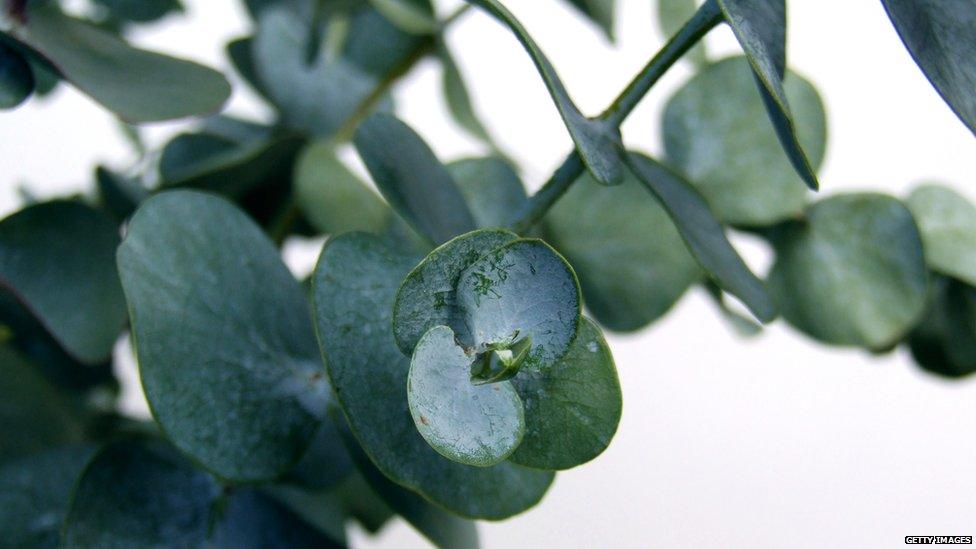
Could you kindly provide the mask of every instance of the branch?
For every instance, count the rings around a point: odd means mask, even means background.
[[[663,47],[635,77],[600,117],[618,128],[634,109],[640,101],[677,60],[720,22],[723,17],[716,0],[708,0],[682,28]],[[553,205],[583,173],[584,166],[575,148],[541,189],[530,198],[511,227],[513,231],[520,233],[530,228],[542,218]]]

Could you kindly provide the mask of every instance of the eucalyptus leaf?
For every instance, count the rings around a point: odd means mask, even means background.
[[[762,281],[753,274],[728,240],[720,223],[716,220],[704,198],[687,182],[679,174],[643,155],[633,153],[628,156],[630,165],[638,179],[654,194],[671,217],[691,254],[720,287],[739,298],[761,322],[771,321],[777,314],[776,308]]]
[[[126,293],[143,386],[156,420],[175,445],[222,478],[239,482],[274,478],[289,470],[304,453],[324,413],[331,392],[316,351],[308,306],[301,288],[280,259],[275,247],[243,213],[216,196],[190,191],[174,191],[158,194],[144,203],[130,221],[128,233],[119,250],[118,263]]]
[[[277,484],[263,487],[261,491],[281,503],[290,511],[328,537],[347,546],[346,521],[348,517],[342,501],[336,490],[322,491],[311,491],[293,486]]]
[[[474,219],[453,179],[428,146],[410,127],[391,115],[375,114],[361,124],[355,136],[355,146],[383,195],[396,212],[436,245],[476,228]]]
[[[690,254],[669,215],[629,171],[622,185],[610,188],[598,184],[588,175],[583,175],[549,212],[546,218],[547,235],[556,248],[565,255],[577,272],[587,308],[600,323],[610,329],[623,332],[638,330],[666,313],[701,275],[697,262]]]
[[[819,186],[815,170],[797,135],[796,124],[783,84],[786,68],[786,13],[785,0],[709,0],[717,2],[751,65],[762,98],[781,144],[794,168],[809,188],[817,190]]]
[[[271,100],[271,94],[259,75],[254,54],[254,38],[250,36],[233,40],[226,45],[226,53],[234,68],[247,84],[263,98],[267,100]]]
[[[917,64],[945,101],[969,129],[976,135],[976,95],[972,92],[976,85],[976,64],[972,61],[976,53],[976,33],[972,32],[976,24],[976,4],[970,0],[881,0],[899,35]]]
[[[694,15],[698,8],[698,2],[694,0],[656,0],[657,8],[656,12],[658,27],[666,39],[675,36],[678,32]],[[700,69],[707,65],[707,56],[706,45],[704,41],[700,41],[684,55]]]
[[[314,35],[308,22],[286,8],[275,6],[261,11],[258,28],[253,40],[251,53],[260,83],[260,87],[278,108],[286,125],[296,130],[322,137],[332,136],[351,117],[377,86],[379,80],[364,69],[342,58],[328,59],[321,54],[308,63],[307,52]]]
[[[449,460],[436,453],[419,434],[409,413],[406,392],[409,361],[396,346],[391,331],[391,316],[395,294],[401,282],[418,259],[390,247],[377,237],[360,233],[347,233],[327,242],[313,277],[313,300],[317,330],[324,360],[343,412],[355,437],[372,462],[392,481],[416,492],[438,505],[465,517],[499,520],[521,512],[537,504],[553,481],[553,473],[529,470],[506,462],[487,468],[466,466]]]
[[[572,5],[598,25],[608,38],[614,39],[614,19],[616,4],[616,0],[567,0]]]
[[[471,134],[491,145],[491,139],[484,125],[481,121],[472,102],[468,88],[463,76],[452,54],[441,40],[438,44],[438,54],[442,67],[442,84],[447,105],[451,115],[457,123]]]
[[[336,543],[322,535],[279,503],[253,489],[242,488],[227,492],[209,475],[194,468],[171,448],[160,441],[148,439],[125,439],[107,446],[97,453],[84,470],[76,484],[63,529],[62,545],[67,548],[108,547],[212,547],[222,549],[278,546],[287,547],[338,547]]]
[[[115,220],[120,222],[126,220],[149,195],[149,191],[137,181],[113,172],[102,166],[97,166],[95,173],[95,179],[102,205],[112,216]]]
[[[104,215],[81,203],[69,201],[54,201],[30,206],[0,221],[0,282],[39,320],[66,352],[83,363],[94,364],[107,359],[126,322],[125,305],[117,273],[112,264],[119,238],[116,226]]]
[[[0,428],[4,434],[0,441],[0,463],[59,445],[80,442],[83,438],[83,428],[77,410],[61,391],[44,378],[38,368],[13,350],[4,345],[0,349]],[[8,525],[4,528],[12,528],[16,525]]]
[[[510,227],[516,220],[516,216],[528,199],[524,185],[516,172],[508,162],[498,157],[464,159],[447,164],[448,170],[456,182],[474,218],[476,225],[481,228],[502,227]]]
[[[17,107],[27,99],[34,90],[34,77],[29,65],[22,55],[0,40],[0,109],[11,109]]]
[[[457,237],[439,247],[426,256],[406,277],[397,292],[393,313],[393,328],[398,346],[406,356],[412,356],[415,348],[421,337],[431,329],[440,325],[449,326],[459,331],[465,331],[464,319],[457,309],[456,289],[461,275],[470,265],[489,252],[517,239],[517,235],[506,230],[482,229]]]
[[[511,383],[505,381],[483,385],[473,384],[471,377],[471,365],[473,357],[455,342],[455,333],[448,326],[434,326],[420,339],[412,357],[407,386],[408,402],[417,429],[428,443],[440,454],[459,463],[483,467],[497,464],[509,456],[521,442],[525,427],[523,405]]]
[[[976,207],[956,191],[942,185],[924,185],[913,190],[906,203],[918,224],[924,246],[926,259],[930,268],[941,273],[954,277],[971,285],[976,285]]]
[[[333,421],[323,420],[304,454],[296,465],[282,480],[288,483],[312,490],[320,491],[332,489],[354,472],[353,464],[346,450],[338,429]]]
[[[351,14],[348,23],[348,32],[342,45],[342,57],[350,63],[383,81],[394,78],[412,65],[417,57],[429,51],[434,45],[435,37],[405,32],[377,10],[367,9],[350,10]],[[410,4],[419,13],[428,14],[433,20],[434,12],[430,0],[384,0]]]
[[[519,464],[540,469],[559,470],[572,468],[592,460],[607,448],[617,429],[622,411],[622,398],[620,386],[610,349],[595,324],[586,318],[580,322],[579,334],[565,357],[553,366],[541,372],[522,371],[511,381],[525,406],[525,436],[510,460]]]
[[[299,206],[314,227],[325,234],[337,234],[350,231],[363,231],[379,233],[390,223],[391,212],[387,205],[337,158],[333,143],[320,141],[308,145],[301,154],[295,169],[295,190]]]
[[[183,12],[185,9],[179,0],[94,0],[95,3],[107,9],[113,18],[140,23],[155,21],[175,12]]]
[[[31,4],[27,23],[19,37],[54,65],[61,74],[81,90],[128,122],[140,123],[211,114],[219,110],[230,94],[230,85],[221,74],[195,63],[133,48],[116,36],[80,20],[65,15],[55,6],[44,3]]]
[[[908,345],[915,360],[925,370],[949,378],[961,378],[976,372],[976,294],[972,287],[955,280],[936,275],[932,277],[929,294],[928,308],[924,316],[908,337]]]
[[[70,446],[50,450],[3,464],[0,468],[0,539],[5,547],[18,548],[56,549],[59,545],[59,531],[66,512],[69,498],[76,479],[92,455],[93,449],[83,446]]]
[[[807,203],[807,189],[785,155],[765,112],[766,108],[755,92],[755,84],[745,57],[731,57],[708,66],[684,85],[668,102],[663,117],[664,144],[668,159],[698,187],[723,221],[744,226],[766,226],[801,214]],[[813,169],[818,169],[824,158],[827,138],[824,106],[815,88],[799,75],[789,72],[782,85],[798,126],[798,138],[807,152]]]
[[[528,53],[544,81],[583,162],[586,167],[600,184],[611,185],[619,183],[623,180],[625,169],[622,158],[623,147],[619,130],[606,121],[598,119],[590,119],[584,116],[573,102],[551,63],[518,20],[498,0],[465,0],[469,3],[481,7],[502,23],[512,31]]]
[[[769,287],[786,320],[802,331],[823,342],[838,345],[862,346],[872,350],[886,349],[908,332],[924,312],[926,300],[927,276],[921,240],[912,215],[900,201],[887,196],[875,194],[849,194],[831,197],[815,204],[808,209],[805,220],[786,227],[773,240],[778,258],[769,276]]]
[[[370,460],[347,428],[342,433],[352,458],[358,466],[362,476],[368,484],[367,490],[376,494],[385,504],[394,509],[405,520],[432,543],[438,547],[446,549],[456,548],[475,549],[479,546],[477,530],[473,521],[463,519],[435,506],[416,493],[397,485],[387,478]]]
[[[564,258],[541,240],[521,239],[504,245],[480,257],[461,273],[456,288],[457,307],[464,320],[464,332],[458,333],[460,342],[477,348],[529,338],[531,342],[531,349],[522,366],[523,370],[543,370],[565,355],[576,336],[580,320],[581,299],[579,285],[575,274]]]

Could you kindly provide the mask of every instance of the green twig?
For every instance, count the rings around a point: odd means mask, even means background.
[[[641,100],[676,61],[722,20],[722,14],[715,0],[708,0],[673,38],[669,40],[628,85],[599,118],[608,121],[614,127],[618,128]],[[575,148],[541,189],[530,198],[512,225],[514,232],[524,232],[540,220],[553,205],[583,173],[584,166]]]

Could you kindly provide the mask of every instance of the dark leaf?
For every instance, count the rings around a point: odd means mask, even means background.
[[[21,54],[0,40],[0,109],[11,109],[18,106],[28,98],[33,91],[35,86],[33,74],[28,63]]]

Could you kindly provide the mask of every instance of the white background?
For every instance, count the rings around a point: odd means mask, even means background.
[[[902,349],[884,357],[821,347],[778,322],[750,342],[734,336],[699,291],[690,293],[666,320],[635,336],[611,338],[624,390],[624,417],[612,447],[593,463],[561,475],[540,506],[510,521],[479,527],[486,547],[882,547],[902,545],[904,535],[975,535],[976,525],[976,381],[944,382],[917,370]],[[830,144],[821,179],[825,194],[868,189],[903,195],[918,181],[943,180],[976,199],[976,140],[946,107],[909,58],[877,0],[847,1],[790,1],[789,65],[818,84],[829,109]],[[35,101],[12,113],[0,113],[0,211],[17,208],[16,186],[23,183],[42,196],[89,188],[94,161],[125,169],[134,157],[107,114],[84,97],[63,87],[53,100]],[[568,139],[535,71],[513,38],[487,16],[475,12],[465,17],[449,36],[493,134],[520,163],[529,186],[538,186],[569,150]],[[559,0],[509,0],[505,3],[519,16],[553,60],[584,112],[598,113],[663,42],[653,22],[653,0],[621,0],[617,45],[610,44]],[[138,34],[137,42],[226,69],[222,44],[247,31],[248,22],[236,1],[192,0],[189,18],[174,18]],[[430,62],[417,68],[397,91],[403,117],[424,135],[444,160],[481,151],[448,120],[438,95],[438,68]],[[664,100],[689,74],[683,65],[670,73],[624,127],[625,141],[653,153],[661,151],[658,118]],[[426,544],[405,525],[397,522],[372,540],[354,532],[354,544],[364,547],[408,547]],[[249,92],[239,90],[231,102],[231,111],[261,118],[268,114]],[[731,33],[723,27],[707,37],[713,55],[737,52]],[[754,242],[742,242],[750,260],[761,271],[769,254]],[[146,131],[155,144],[179,125],[162,124]],[[142,409],[138,390],[130,387],[126,402],[129,409]],[[291,254],[292,263],[308,265],[309,252]],[[460,2],[443,1],[444,13]]]

